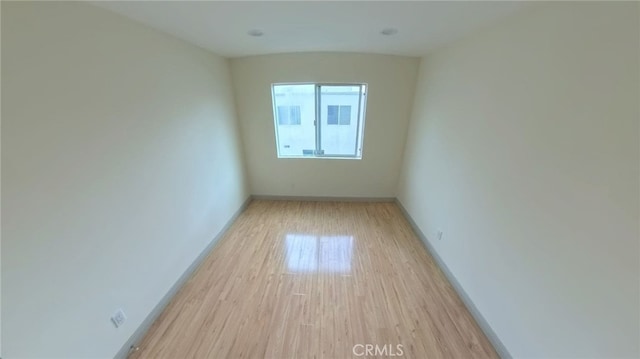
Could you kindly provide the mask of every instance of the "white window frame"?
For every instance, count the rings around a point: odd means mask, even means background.
[[[364,133],[366,114],[366,108],[368,88],[368,83],[326,83],[302,82],[300,83],[274,83],[271,85],[273,118],[277,156],[280,159],[354,159],[359,160],[363,158]],[[275,86],[282,86],[285,85],[315,85],[315,117],[314,121],[315,131],[315,147],[313,154],[289,155],[281,155],[278,134],[278,119],[275,90]],[[321,115],[321,88],[324,86],[335,86],[356,87],[360,87],[358,106],[356,118],[356,143],[353,155],[333,154],[325,154],[321,147],[322,132]]]

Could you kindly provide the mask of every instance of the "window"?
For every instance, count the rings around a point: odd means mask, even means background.
[[[351,105],[329,105],[327,111],[327,121],[328,125],[350,125],[351,113]]]
[[[300,106],[277,106],[278,114],[278,125],[301,125],[301,119]]]
[[[273,84],[272,89],[277,154],[279,158],[298,158],[302,157],[321,158],[350,158],[361,159],[366,103],[366,84]]]

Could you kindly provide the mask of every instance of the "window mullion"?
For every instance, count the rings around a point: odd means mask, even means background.
[[[356,133],[355,150],[354,155],[357,156],[359,152],[360,139],[361,133],[360,127],[361,125],[360,120],[362,108],[363,87],[361,84],[359,87],[359,92],[358,109],[356,119]]]
[[[316,151],[315,155],[317,156],[321,154],[321,85],[317,85],[315,88],[316,107],[315,112],[315,120],[316,142]]]

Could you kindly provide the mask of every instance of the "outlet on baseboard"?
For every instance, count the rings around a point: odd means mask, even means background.
[[[112,322],[115,326],[117,328],[123,325],[127,319],[126,315],[122,309],[118,309],[111,317]]]
[[[439,241],[441,241],[443,236],[443,231],[439,229],[438,229],[436,233],[436,239]]]

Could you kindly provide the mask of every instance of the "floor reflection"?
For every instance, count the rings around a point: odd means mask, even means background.
[[[347,273],[351,272],[351,265],[353,249],[353,236],[320,236],[305,234],[287,234],[285,239],[286,247],[286,258],[288,270],[292,272],[316,272]]]

